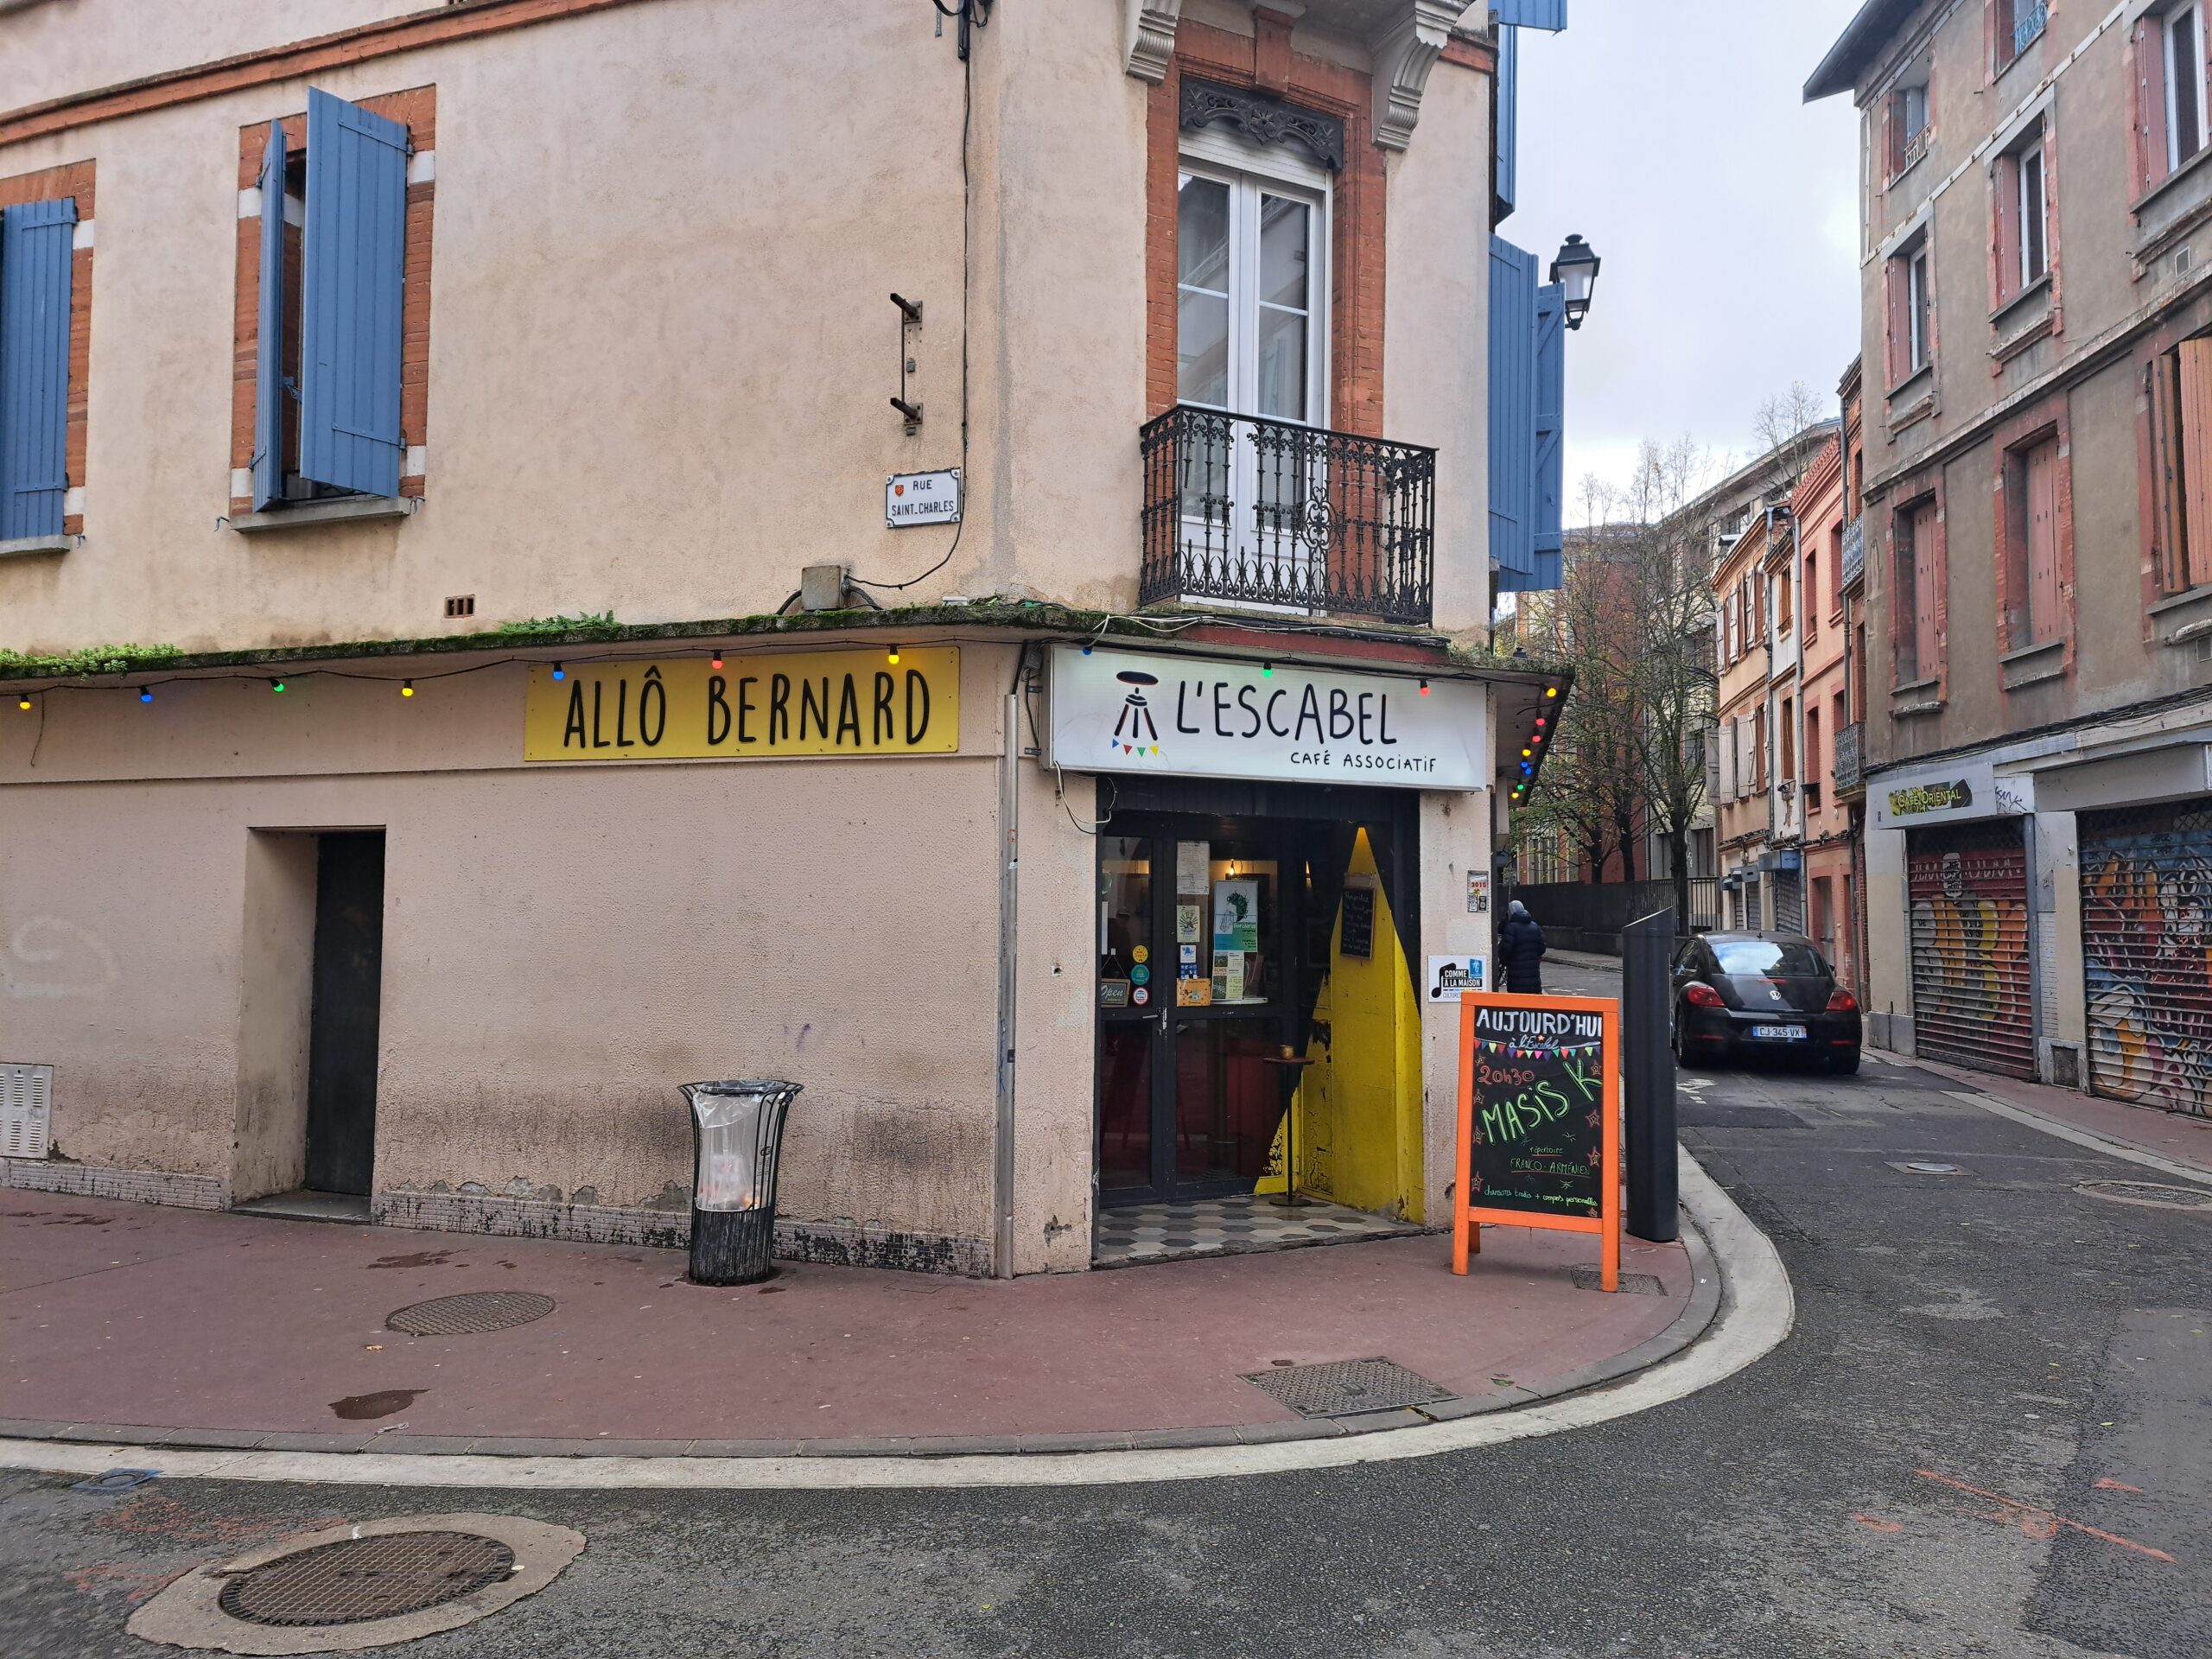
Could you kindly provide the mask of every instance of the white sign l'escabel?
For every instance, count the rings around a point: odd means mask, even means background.
[[[1051,764],[1071,770],[1460,790],[1488,786],[1487,698],[1481,683],[1431,678],[1425,694],[1417,677],[1365,674],[1258,662],[1058,646],[1051,657]]]

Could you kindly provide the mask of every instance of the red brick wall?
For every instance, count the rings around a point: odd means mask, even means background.
[[[1343,118],[1347,137],[1344,165],[1334,180],[1331,313],[1331,428],[1370,436],[1382,436],[1385,153],[1371,141],[1371,77],[1292,50],[1272,28],[1251,38],[1186,21],[1178,29],[1175,56],[1162,83],[1150,89],[1147,113],[1147,382],[1148,413],[1160,414],[1176,402],[1177,208],[1181,74],[1186,71],[1226,85],[1254,87],[1282,74],[1286,100]]]
[[[77,248],[72,257],[71,310],[65,447],[66,480],[71,488],[81,488],[86,481],[90,339],[94,248]],[[73,197],[80,226],[94,219],[95,162],[85,161],[0,180],[0,207]],[[64,534],[82,533],[82,514],[68,513],[63,520]]]
[[[401,419],[403,443],[410,448],[427,445],[428,357],[435,180],[408,185],[403,306]],[[254,447],[258,336],[260,223],[256,218],[238,220],[232,467],[235,471],[251,467]],[[435,151],[435,87],[427,86],[357,100],[361,107],[404,124],[416,155]],[[262,122],[240,130],[238,188],[257,188],[270,125]],[[306,146],[306,115],[302,112],[281,121],[289,149]],[[402,496],[421,496],[425,479],[416,475],[401,478]],[[234,516],[251,511],[251,497],[232,497],[231,510]],[[297,280],[297,268],[288,250],[288,280]]]

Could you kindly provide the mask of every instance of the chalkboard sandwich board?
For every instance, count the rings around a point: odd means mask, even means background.
[[[1460,1087],[1457,1185],[1454,1190],[1454,1273],[1465,1274],[1470,1254],[1479,1252],[1479,1226],[1489,1224],[1588,1232],[1599,1236],[1603,1288],[1617,1288],[1620,1230],[1620,1116],[1618,1005],[1611,1000],[1467,993],[1461,996]]]

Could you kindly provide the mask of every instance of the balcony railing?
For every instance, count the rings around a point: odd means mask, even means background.
[[[2044,32],[2047,23],[2047,0],[2020,0],[2016,13],[2012,41],[2012,54],[2017,56]]]
[[[1847,589],[1863,579],[1865,566],[1865,518],[1863,513],[1845,527],[1841,552],[1841,585]]]
[[[1862,789],[1864,782],[1863,724],[1854,721],[1836,731],[1834,751],[1833,772],[1839,798]]]
[[[1307,612],[1332,612],[1425,626],[1433,616],[1434,449],[1179,404],[1141,429],[1145,486],[1140,602],[1211,601]]]

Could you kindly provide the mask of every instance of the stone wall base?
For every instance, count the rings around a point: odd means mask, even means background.
[[[683,1249],[689,1247],[690,1212],[580,1205],[502,1195],[397,1190],[378,1192],[371,1200],[371,1217],[375,1224],[398,1228]],[[781,1260],[987,1278],[993,1271],[992,1247],[988,1240],[907,1232],[847,1222],[823,1222],[778,1217],[775,1253]]]
[[[12,1159],[0,1160],[0,1186],[82,1197],[219,1211],[231,1207],[229,1181],[218,1177],[89,1166],[68,1162]]]
[[[680,1249],[689,1248],[690,1212],[580,1205],[502,1195],[402,1191],[377,1192],[369,1204],[372,1222],[393,1228]],[[825,1222],[779,1217],[774,1252],[781,1260],[986,1278],[994,1271],[992,1248],[988,1240],[908,1232],[844,1221]],[[213,1211],[228,1210],[232,1205],[229,1182],[219,1178],[49,1161],[0,1159],[0,1187]]]

